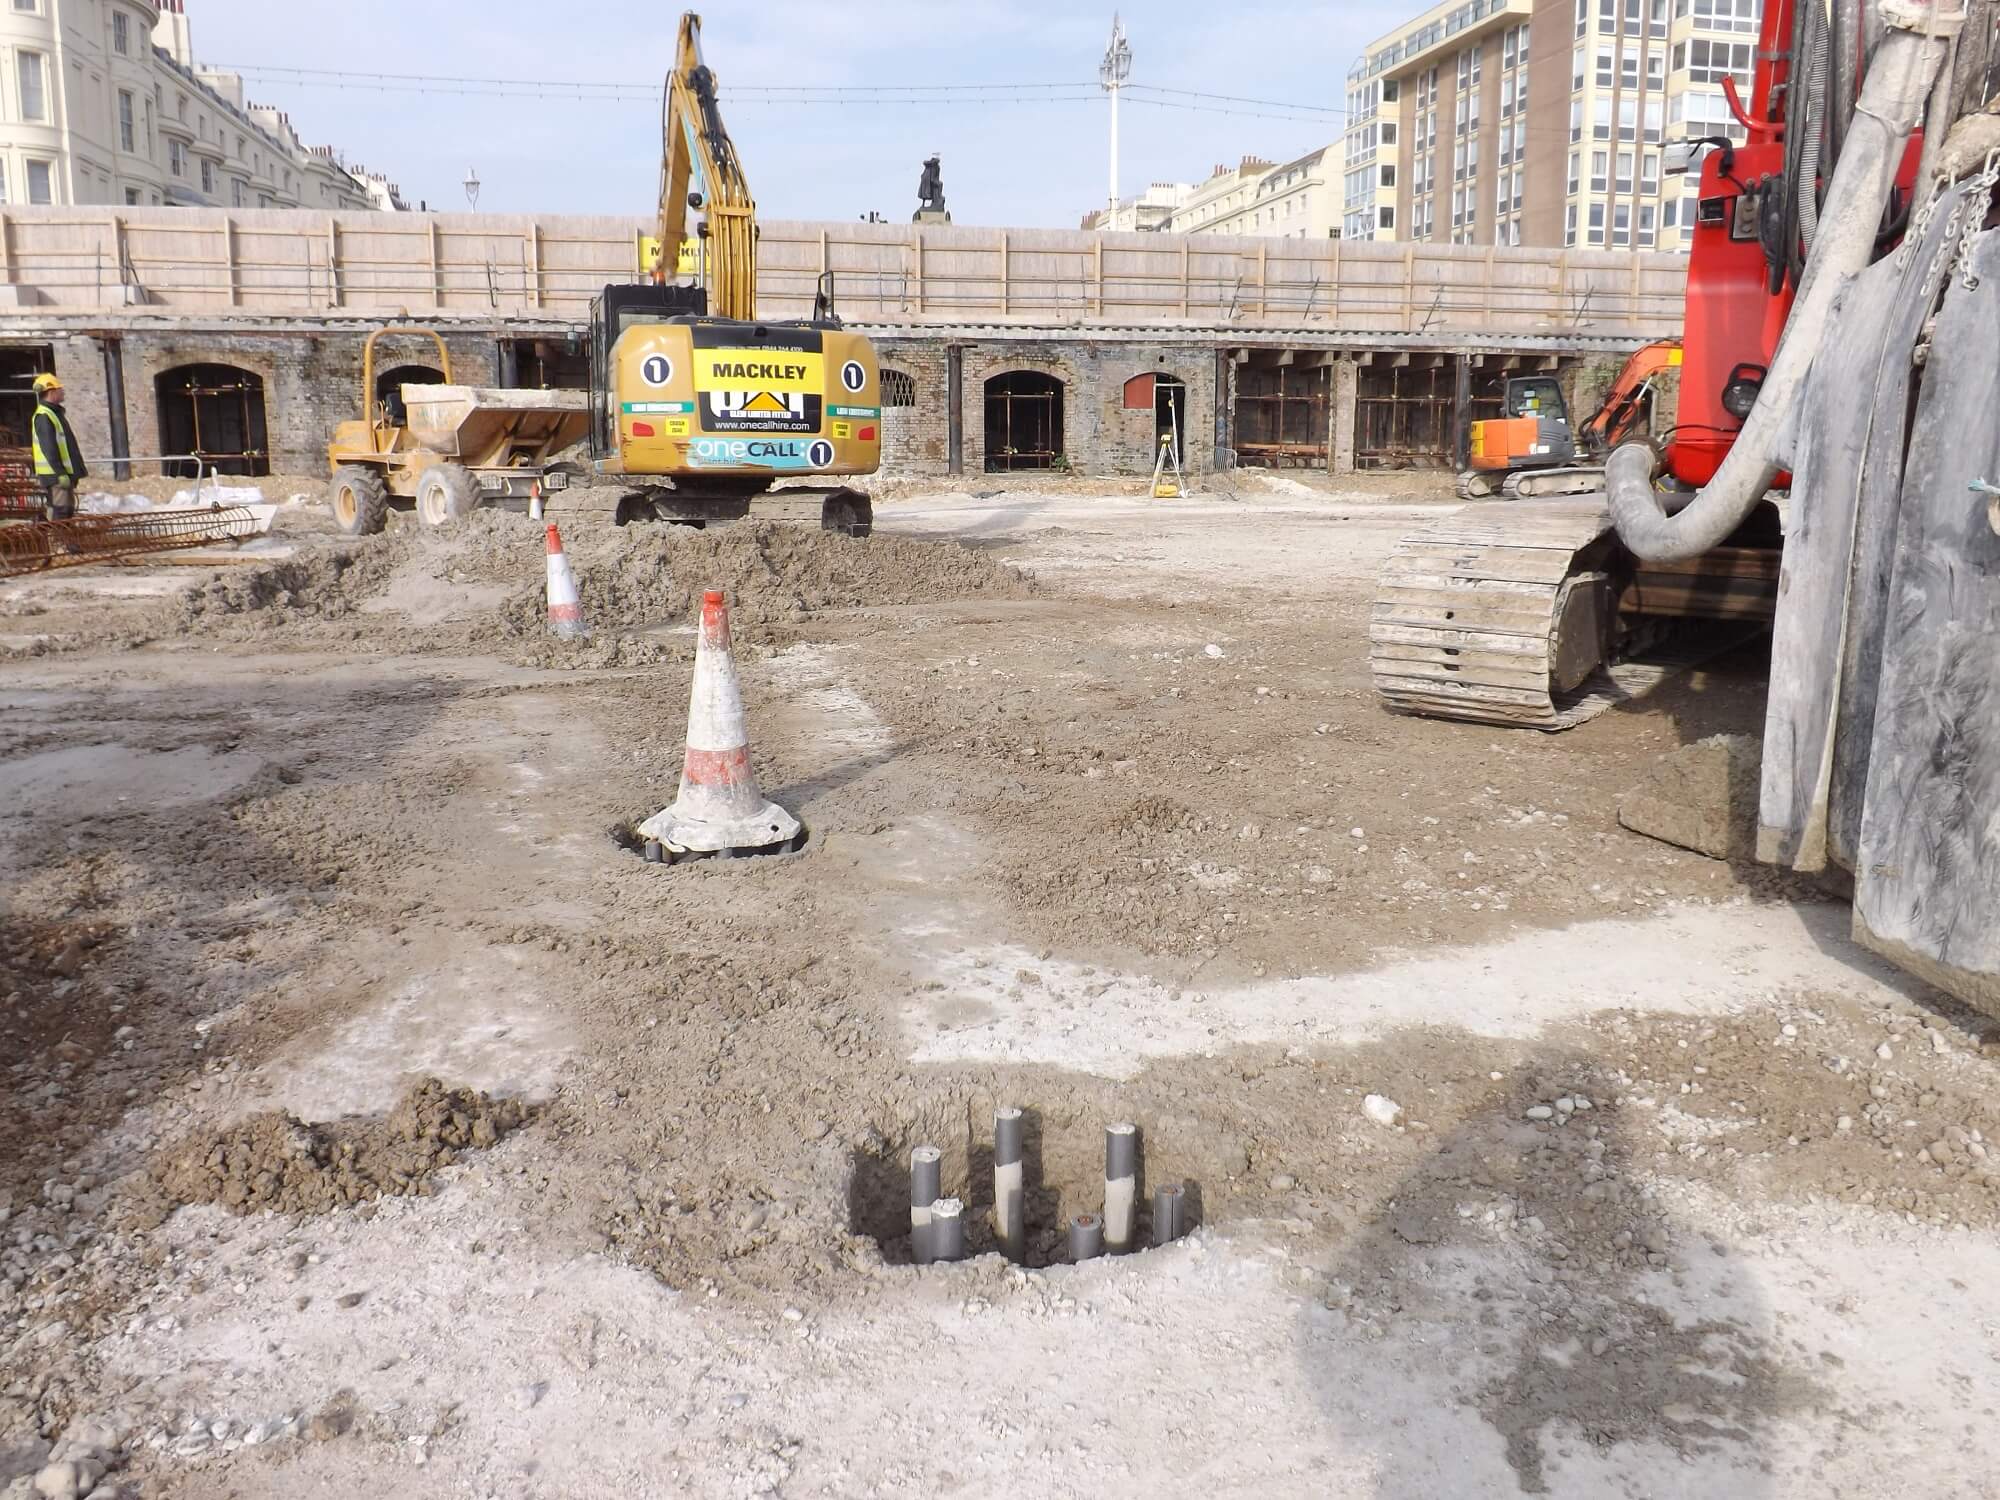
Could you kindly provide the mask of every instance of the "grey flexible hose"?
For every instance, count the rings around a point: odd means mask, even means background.
[[[1947,48],[1943,39],[1892,28],[1871,59],[1862,94],[1820,216],[1819,235],[1782,338],[1754,408],[1713,479],[1675,515],[1653,484],[1659,461],[1650,443],[1624,443],[1607,463],[1606,484],[1614,525],[1623,544],[1643,561],[1692,559],[1721,543],[1757,505],[1779,470],[1779,444],[1826,330],[1831,303],[1844,279],[1862,269],[1871,259],[1884,208],[1908,137],[1921,117]]]
[[[1827,112],[1826,104],[1829,55],[1829,29],[1827,15],[1820,0],[1805,0],[1805,56],[1803,69],[1795,75],[1804,100],[1804,121],[1793,186],[1796,194],[1798,220],[1806,257],[1809,261],[1818,237],[1820,167]]]

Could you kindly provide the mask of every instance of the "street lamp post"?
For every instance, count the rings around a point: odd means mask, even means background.
[[[481,184],[476,172],[476,168],[468,167],[468,173],[462,185],[464,189],[470,208],[475,212]]]
[[[1132,55],[1119,16],[1115,13],[1110,43],[1100,65],[1100,82],[1110,98],[1110,135],[1108,224],[1115,224],[1118,201],[1118,102],[1120,89],[1130,74]]]

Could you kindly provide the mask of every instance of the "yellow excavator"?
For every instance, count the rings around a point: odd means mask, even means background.
[[[812,320],[759,321],[755,306],[757,227],[749,185],[719,111],[717,78],[701,59],[699,15],[684,13],[663,103],[663,151],[658,211],[659,266],[647,283],[607,286],[592,306],[590,454],[598,492],[614,491],[617,522],[658,519],[692,525],[752,517],[807,523],[861,537],[872,527],[872,505],[866,494],[844,485],[777,482],[872,474],[881,462],[881,400],[876,352],[864,336],[844,329],[833,312],[830,282],[823,279]],[[691,211],[698,216],[695,285],[671,282]]]

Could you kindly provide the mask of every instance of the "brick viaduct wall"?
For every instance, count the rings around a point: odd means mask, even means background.
[[[1303,329],[1291,345],[1242,348],[1242,333],[1169,330],[1126,338],[1069,330],[896,328],[872,329],[884,370],[908,377],[908,405],[885,404],[883,472],[889,475],[977,474],[987,470],[986,415],[989,382],[1015,371],[1039,371],[1062,382],[1061,465],[1084,474],[1150,474],[1156,451],[1156,416],[1150,403],[1125,407],[1125,384],[1136,376],[1172,377],[1185,387],[1182,457],[1190,476],[1229,466],[1236,460],[1228,446],[1239,361],[1283,357],[1334,368],[1324,467],[1351,468],[1355,361],[1413,356],[1369,352],[1366,336],[1337,347]],[[187,365],[220,363],[261,380],[271,472],[318,474],[325,470],[325,446],[336,424],[359,414],[364,325],[143,326],[138,320],[119,328],[0,326],[0,346],[45,345],[69,391],[69,410],[87,458],[99,477],[112,477],[113,413],[121,402],[109,376],[121,374],[126,454],[151,456],[163,453],[158,377]],[[444,330],[457,382],[481,385],[508,384],[516,341],[571,339],[576,329],[500,320]],[[1623,350],[1588,349],[1526,355],[1539,368],[1615,365]],[[424,345],[400,339],[378,345],[378,369],[430,360]],[[1435,362],[1492,360],[1496,355],[1431,352],[1418,357]],[[155,464],[139,462],[134,473],[157,473]]]

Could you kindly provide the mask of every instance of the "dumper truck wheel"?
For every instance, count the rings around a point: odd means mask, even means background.
[[[345,465],[336,470],[332,480],[332,507],[336,523],[349,536],[377,535],[385,528],[387,513],[387,489],[382,475],[371,468],[357,465]]]
[[[418,483],[415,499],[419,519],[427,526],[441,525],[469,514],[480,505],[481,497],[479,487],[469,471],[455,464],[439,463],[426,470]]]

